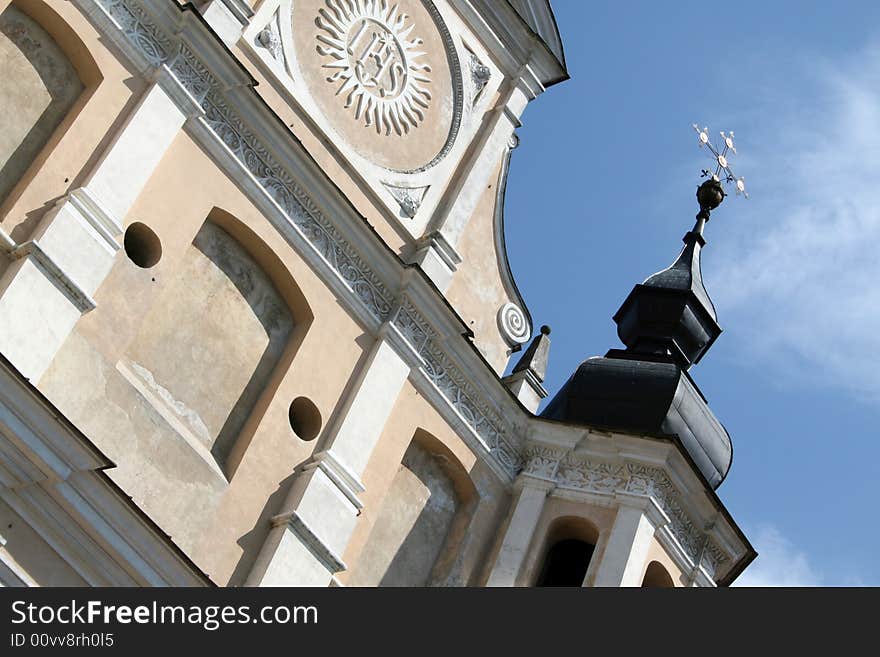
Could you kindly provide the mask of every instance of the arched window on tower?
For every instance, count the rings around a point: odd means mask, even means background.
[[[663,565],[656,561],[651,561],[648,566],[642,583],[642,587],[647,588],[670,588],[674,587],[674,583],[672,577]]]
[[[598,532],[594,526],[582,518],[567,517],[555,520],[547,534],[546,546],[542,563],[535,585],[539,587],[578,587],[583,586],[598,538]]]

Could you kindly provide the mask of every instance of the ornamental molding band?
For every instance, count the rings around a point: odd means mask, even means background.
[[[503,305],[499,310],[497,316],[498,325],[502,336],[509,346],[513,347],[524,343],[529,340],[531,333],[531,329],[523,311],[515,303],[509,302]]]
[[[452,405],[479,439],[483,448],[488,452],[511,478],[521,469],[522,463],[519,451],[522,441],[506,424],[501,415],[477,392],[451,360],[441,345],[441,338],[409,300],[405,296],[392,322],[423,361],[423,370],[431,382]]]
[[[729,557],[711,538],[706,532],[700,530],[680,502],[681,494],[663,469],[636,463],[612,463],[579,458],[563,450],[539,446],[531,446],[525,449],[523,474],[539,479],[555,483],[557,489],[589,493],[611,497],[619,494],[650,498],[669,518],[668,528],[672,537],[693,565],[699,563],[714,579],[719,569],[729,561]]]
[[[343,97],[345,109],[352,108],[356,119],[364,121],[364,125],[374,127],[378,134],[402,136],[423,122],[432,97],[429,90],[431,66],[419,60],[425,53],[419,49],[425,43],[420,37],[408,38],[416,28],[407,15],[400,12],[397,5],[389,5],[386,0],[326,0],[326,7],[320,9],[316,23],[321,31],[317,36],[317,53],[331,60],[321,66],[330,73],[326,81],[337,86],[336,95]]]
[[[189,37],[172,20],[179,22],[181,14],[173,7],[175,19],[166,19],[169,24],[164,30],[146,7],[159,11],[143,0],[78,0],[78,4],[87,8],[99,7],[98,27],[118,30],[125,43],[154,69],[167,70],[188,93],[181,94],[169,89],[169,95],[178,100],[187,94],[198,103],[203,115],[190,121],[186,126],[199,138],[210,137],[209,151],[220,149],[242,168],[251,182],[243,188],[251,195],[255,189],[269,201],[269,206],[282,213],[287,225],[278,228],[294,247],[302,251],[301,241],[311,248],[303,255],[316,256],[322,271],[329,267],[331,286],[346,290],[355,310],[363,309],[372,320],[381,324],[391,319],[418,358],[420,369],[459,418],[463,420],[478,443],[476,453],[483,453],[498,472],[512,479],[522,465],[518,450],[522,440],[503,419],[486,394],[479,391],[443,347],[443,339],[405,296],[398,304],[391,289],[368,265],[365,258],[346,238],[340,229],[307,193],[295,175],[276,158],[278,143],[270,150],[268,134],[261,139],[234,108],[241,100],[229,102],[227,94],[241,94],[241,89],[221,83],[209,70],[208,66],[183,41]],[[299,240],[291,240],[288,227],[292,227]]]
[[[462,73],[455,42],[434,3],[429,0],[424,3],[434,21],[443,41],[452,78],[452,123],[446,140],[440,151],[430,162],[406,173],[420,173],[432,168],[445,158],[453,149],[461,127],[464,105],[464,86]]]

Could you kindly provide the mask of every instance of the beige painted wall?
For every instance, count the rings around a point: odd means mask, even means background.
[[[18,182],[0,205],[0,226],[21,243],[28,239],[42,216],[55,201],[69,191],[80,186],[86,174],[91,170],[114,127],[122,122],[146,85],[141,79],[133,77],[114,53],[108,49],[91,24],[72,3],[55,0],[0,0],[0,12],[12,4],[36,20],[52,37],[67,56],[85,87],[70,110]]]
[[[213,221],[208,220],[200,229],[192,244],[187,248],[176,276],[144,318],[139,331],[117,368],[123,368],[129,381],[153,402],[176,428],[204,448],[222,466],[247,419],[282,358],[293,329],[291,311],[261,268],[236,240]]]
[[[5,117],[3,129],[0,133],[0,202],[18,181],[66,115],[83,89],[83,85],[71,63],[58,45],[34,20],[13,5],[0,12],[0,80],[4,81],[0,97],[0,113]]]
[[[446,470],[450,464],[444,462],[443,455],[433,453],[414,440],[407,449],[395,475],[354,571],[347,581],[350,586],[424,586],[432,583],[432,570],[447,542],[456,514],[463,511],[464,501],[459,498],[452,479]]]
[[[298,396],[306,396],[318,406],[326,425],[366,344],[361,331],[314,273],[236,188],[185,135],[181,134],[153,175],[125,222],[140,221],[151,227],[163,243],[163,257],[153,269],[137,268],[121,250],[105,283],[96,293],[97,309],[83,317],[40,383],[41,390],[119,466],[109,473],[184,550],[219,583],[242,581],[268,530],[268,518],[277,512],[294,469],[311,454],[316,443],[300,441],[288,424],[288,404]],[[296,326],[284,357],[291,363],[277,371],[244,426],[241,440],[247,447],[230,483],[190,446],[122,374],[118,366],[165,293],[176,284],[195,234],[217,205],[239,220],[237,236],[266,271],[293,311]],[[201,395],[208,395],[215,382],[206,380]]]
[[[500,333],[497,322],[497,311],[509,300],[499,273],[499,260],[495,245],[495,216],[497,188],[501,171],[501,161],[491,177],[465,230],[458,248],[463,260],[461,268],[456,272],[446,296],[474,333],[474,343],[499,375],[505,368],[509,357],[509,348]]]
[[[337,575],[341,583],[355,585],[367,578],[359,573],[359,562],[376,524],[382,516],[383,506],[407,449],[417,432],[424,432],[437,442],[431,449],[453,465],[445,471],[452,477],[456,493],[465,512],[452,527],[446,545],[455,547],[449,552],[441,552],[432,573],[432,582],[442,585],[472,585],[480,573],[499,523],[507,509],[509,498],[504,486],[457,436],[423,397],[407,382],[396,403],[393,411],[364,473],[363,480],[366,490],[361,497],[365,505],[343,558],[350,570]],[[386,556],[396,551],[398,546],[394,538],[384,540],[384,550],[373,548],[372,552]]]
[[[346,313],[329,290],[288,243],[186,134],[180,133],[123,222],[126,226],[136,221],[148,225],[162,241],[162,259],[151,269],[138,268],[119,251],[109,276],[94,295],[98,308],[83,316],[40,382],[40,390],[118,465],[107,473],[219,584],[243,582],[269,530],[268,519],[278,511],[296,467],[306,461],[320,441],[302,442],[290,428],[287,409],[292,399],[305,395],[317,405],[326,428],[365,351],[373,341]],[[186,270],[192,241],[209,215],[230,231],[264,270],[292,312],[294,328],[277,366],[244,424],[233,468],[222,473],[185,439],[156,402],[133,385],[125,370],[126,359],[143,348],[143,336],[157,329],[164,304]],[[59,196],[80,185],[145,88],[107,49],[73,4],[52,0],[46,6],[37,0],[26,3],[69,56],[86,89],[0,209],[3,227],[19,241],[27,239],[41,215]],[[454,529],[461,534],[461,553],[440,556],[441,576],[444,582],[470,583],[481,566],[510,498],[495,476],[480,462],[413,387],[407,383],[364,476],[366,505],[344,560],[353,565],[382,507],[381,501],[417,428],[429,432],[462,466],[475,491],[470,526]],[[342,190],[373,223],[391,248],[399,250],[404,242],[397,230],[378,219],[380,213],[295,112],[265,83],[259,89],[303,141]],[[184,377],[201,399],[208,399],[214,381]],[[486,207],[479,215],[490,219],[493,190],[487,190]],[[493,321],[497,307],[487,310]],[[483,285],[478,275],[472,284]]]
[[[675,587],[686,586],[686,578],[678,566],[660,544],[656,537],[652,537],[651,543],[646,561],[645,568],[653,561],[658,562],[667,572],[671,577]],[[641,575],[641,580],[644,580],[645,573],[643,571]]]

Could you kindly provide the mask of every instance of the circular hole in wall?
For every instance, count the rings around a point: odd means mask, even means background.
[[[127,227],[124,237],[124,248],[128,257],[133,263],[142,268],[150,268],[159,262],[162,254],[161,242],[158,237],[149,227],[142,223],[136,222]]]
[[[291,427],[295,433],[301,440],[308,441],[314,440],[320,432],[322,421],[320,413],[318,409],[312,401],[305,397],[297,397],[291,404],[289,410],[289,419]]]

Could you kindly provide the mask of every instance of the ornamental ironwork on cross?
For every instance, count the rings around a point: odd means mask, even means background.
[[[745,189],[745,181],[743,176],[737,177],[730,164],[729,158],[737,153],[734,141],[734,135],[733,130],[727,133],[720,131],[723,146],[718,147],[710,140],[708,127],[701,128],[696,124],[692,124],[693,129],[698,133],[699,146],[707,149],[714,163],[714,171],[710,169],[701,169],[701,176],[707,178],[697,189],[697,197],[700,207],[700,212],[697,216],[699,220],[708,221],[710,212],[720,204],[726,195],[722,183],[733,183],[737,195],[742,194],[747,200],[749,196]]]

